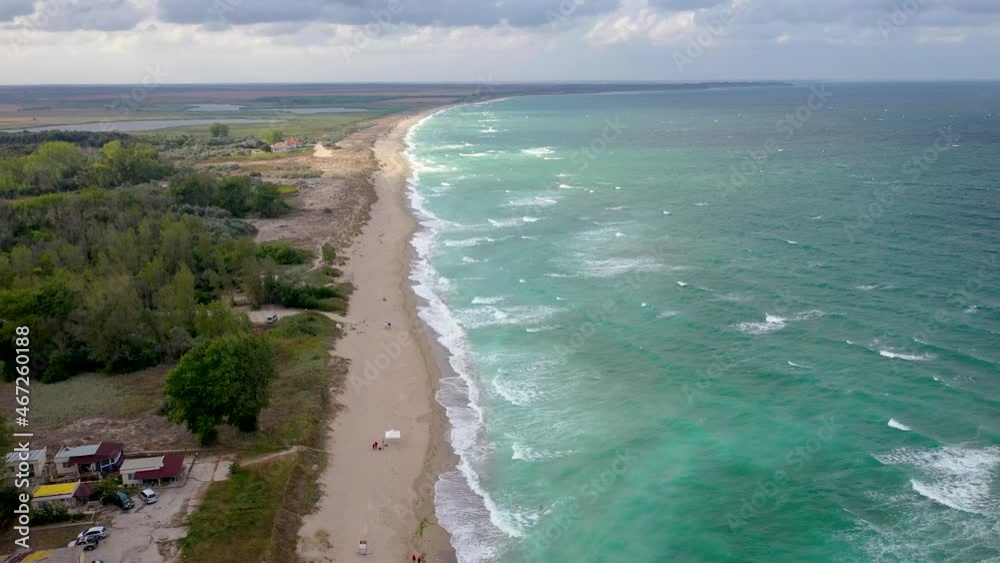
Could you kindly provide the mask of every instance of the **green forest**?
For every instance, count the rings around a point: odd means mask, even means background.
[[[277,243],[259,247],[253,240],[254,229],[245,217],[277,217],[289,209],[276,185],[245,176],[223,177],[176,167],[151,147],[125,138],[98,133],[77,135],[75,139],[39,141],[38,135],[24,134],[30,153],[16,148],[17,135],[0,137],[0,178],[0,358],[12,357],[12,336],[17,326],[30,326],[36,345],[34,375],[45,382],[60,381],[82,372],[125,373],[180,359],[186,352],[210,340],[243,330],[246,318],[229,308],[238,296],[256,308],[267,303],[322,310],[343,310],[345,290],[314,278],[304,283],[300,270],[280,263],[311,261],[311,254]],[[10,380],[13,366],[7,364],[3,375]]]

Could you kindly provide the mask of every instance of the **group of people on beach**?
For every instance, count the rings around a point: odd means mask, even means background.
[[[384,439],[381,443],[377,441],[372,443],[372,450],[375,451],[380,451],[387,447],[387,445]]]
[[[413,554],[411,554],[411,562],[422,563],[423,563],[422,558],[423,557]]]

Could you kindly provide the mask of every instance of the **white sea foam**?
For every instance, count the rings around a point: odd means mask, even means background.
[[[787,361],[787,364],[792,367],[809,370],[810,368],[807,366],[799,364],[796,363],[791,361]]]
[[[403,154],[411,164],[412,175],[408,182],[410,202],[423,228],[415,234],[411,242],[416,254],[411,271],[414,292],[422,302],[417,313],[436,335],[436,340],[449,352],[448,361],[455,375],[441,378],[437,399],[445,409],[451,428],[449,440],[459,459],[456,470],[442,474],[435,485],[436,497],[436,512],[442,525],[449,531],[460,560],[472,562],[495,560],[511,537],[518,537],[524,533],[505,511],[500,509],[482,485],[473,465],[487,463],[493,453],[491,443],[486,439],[483,413],[479,404],[480,394],[462,325],[440,297],[439,275],[430,263],[435,241],[441,228],[441,221],[428,210],[418,188],[420,175],[426,169],[413,153],[413,135],[428,121],[427,116],[410,129],[406,136],[407,149]],[[462,244],[472,246],[489,239],[481,238]],[[437,115],[452,108],[447,108],[431,115]]]
[[[922,354],[922,355],[902,353],[891,349],[879,349],[878,352],[881,356],[893,359],[899,359],[909,361],[927,361],[935,359],[937,357],[932,354]]]
[[[656,318],[661,319],[670,318],[675,316],[679,314],[678,313],[674,311],[662,311],[656,315]]]
[[[468,247],[477,246],[483,243],[491,243],[497,240],[489,237],[474,237],[474,238],[455,240],[446,240],[443,244],[449,247]]]
[[[462,258],[462,262],[465,263],[478,263],[481,261],[480,260],[467,256],[463,256]]]
[[[489,305],[498,303],[505,300],[505,298],[501,296],[494,297],[476,297],[472,299],[471,304],[482,304]]]
[[[687,282],[681,281],[676,281],[676,284],[681,287],[687,287],[689,284]]]
[[[655,272],[665,270],[665,266],[650,258],[612,258],[608,259],[583,259],[583,268],[580,272],[582,276],[597,278],[609,278],[632,272]]]
[[[522,222],[515,218],[511,219],[504,219],[502,220],[488,219],[489,224],[496,228],[506,228],[519,225]]]
[[[887,424],[888,426],[902,431],[911,431],[910,427],[897,421],[895,418],[891,418]]]
[[[532,148],[520,150],[522,154],[533,156],[544,156],[552,154],[555,152],[551,147],[539,147],[535,148]]]
[[[562,183],[557,187],[560,189],[578,189],[576,188],[578,187],[574,186],[568,184]]]
[[[510,201],[505,205],[513,207],[547,207],[559,203],[559,198],[548,196],[533,196]]]
[[[534,217],[529,216],[525,216],[521,218],[522,221],[526,223],[533,223],[538,221],[541,219]]]
[[[511,444],[512,454],[511,459],[522,460],[528,462],[542,462],[570,455],[575,452],[569,451],[549,450],[531,447],[517,442]]]
[[[995,515],[1000,507],[1000,500],[992,494],[991,488],[1000,468],[1000,447],[943,446],[933,449],[899,448],[887,454],[872,456],[885,465],[910,467],[911,489],[920,495],[954,510],[976,514]]]
[[[475,329],[493,326],[512,325],[531,325],[545,320],[562,311],[558,308],[542,306],[513,306],[501,308],[490,305],[468,308],[458,311],[457,315],[463,326],[470,329]]]
[[[766,313],[764,322],[747,322],[737,323],[734,327],[742,332],[753,335],[761,335],[775,332],[784,328],[788,322],[811,320],[824,316],[824,312],[817,310],[811,310],[798,313],[790,317],[783,317]]]

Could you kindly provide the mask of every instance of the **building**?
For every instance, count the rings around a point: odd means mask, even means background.
[[[36,486],[32,494],[32,503],[36,507],[55,504],[61,504],[69,508],[74,507],[76,503],[76,495],[81,486],[81,481],[74,481],[76,482],[45,485]]]
[[[5,460],[7,469],[12,476],[17,474],[21,470],[22,464],[26,464],[26,475],[30,478],[44,478],[46,474],[46,465],[48,461],[46,447],[36,450],[31,450],[28,452],[11,452],[6,454]]]
[[[289,152],[300,147],[304,146],[304,142],[300,139],[296,137],[292,137],[285,140],[270,145],[271,151],[280,153]]]
[[[24,551],[14,554],[3,560],[6,563],[80,563],[82,555],[79,549],[66,547],[61,548],[32,551]]]
[[[184,455],[165,455],[156,457],[128,459],[122,465],[120,470],[124,486],[138,486],[161,485],[175,481],[183,474],[184,460]]]
[[[77,477],[86,476],[100,477],[104,474],[118,470],[124,458],[124,445],[120,443],[108,442],[102,442],[95,445],[91,445],[72,447],[62,447],[54,457],[54,470],[57,477],[73,476]]]

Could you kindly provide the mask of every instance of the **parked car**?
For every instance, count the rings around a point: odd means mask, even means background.
[[[69,543],[67,547],[83,547],[84,551],[91,551],[97,548],[100,541],[100,537],[95,535],[90,536],[86,536],[80,539],[75,540]]]
[[[151,489],[147,488],[139,492],[138,496],[141,500],[147,504],[152,504],[157,502],[158,498],[156,492]]]
[[[269,324],[275,324],[279,319],[278,314],[274,314],[269,316],[266,319],[266,323]]]
[[[103,539],[107,537],[109,532],[108,528],[104,526],[94,526],[80,533],[77,537],[78,540],[92,536],[100,538],[98,539]]]
[[[124,492],[119,491],[111,497],[114,504],[118,506],[124,511],[134,508],[134,502],[129,495]]]

